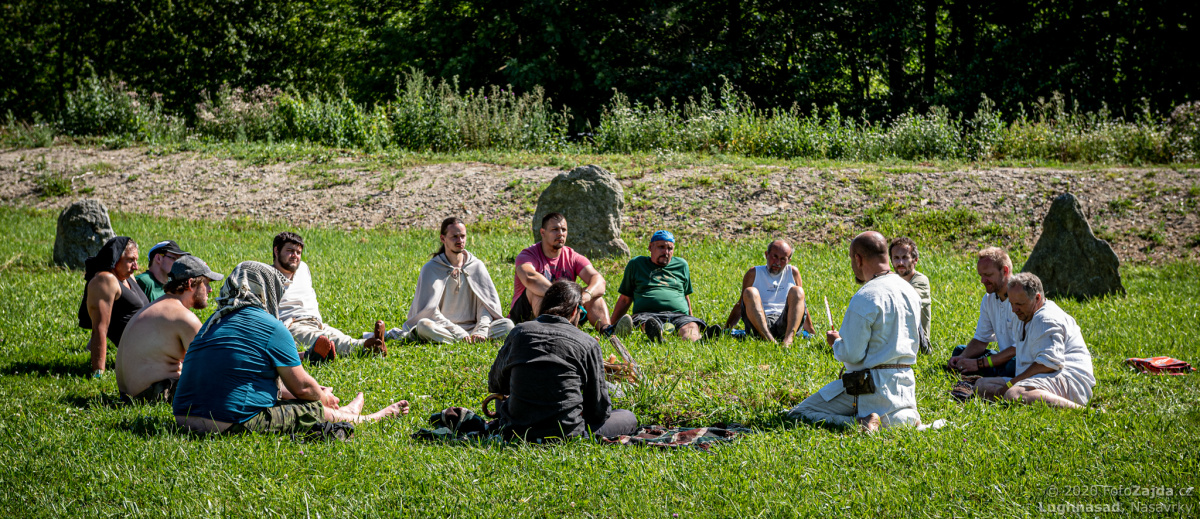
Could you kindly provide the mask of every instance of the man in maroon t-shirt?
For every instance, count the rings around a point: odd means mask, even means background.
[[[607,306],[603,297],[606,287],[605,279],[592,265],[587,258],[565,245],[569,227],[563,214],[552,212],[543,217],[540,233],[541,241],[523,250],[516,258],[515,267],[514,296],[508,317],[516,324],[538,317],[542,298],[553,282],[562,279],[573,281],[577,279],[587,287],[583,292],[581,305],[586,312],[587,319],[596,330],[604,331],[609,327]]]

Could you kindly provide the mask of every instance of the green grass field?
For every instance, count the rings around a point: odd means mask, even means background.
[[[351,443],[303,443],[271,436],[197,437],[177,432],[168,405],[124,407],[112,404],[117,388],[111,375],[99,382],[87,378],[86,331],[76,327],[74,317],[83,287],[81,274],[50,266],[57,214],[0,207],[0,447],[7,470],[0,471],[0,514],[7,516],[276,516],[280,517],[437,516],[769,517],[818,515],[895,517],[1097,515],[1095,507],[1118,507],[1122,514],[1162,511],[1171,516],[1195,516],[1200,460],[1199,376],[1141,376],[1123,365],[1125,357],[1167,355],[1197,363],[1199,276],[1195,263],[1121,269],[1129,296],[1083,302],[1058,301],[1079,321],[1094,357],[1098,387],[1087,412],[952,401],[946,393],[954,378],[939,368],[947,353],[920,358],[917,369],[919,407],[925,421],[948,420],[940,431],[888,430],[873,436],[815,428],[785,420],[782,412],[836,376],[838,367],[822,341],[799,341],[790,351],[759,341],[653,345],[637,337],[627,342],[651,380],[614,404],[633,409],[643,423],[699,425],[739,421],[758,431],[708,452],[600,446],[583,440],[554,445],[450,445],[419,443],[409,437],[430,414],[452,405],[474,408],[486,394],[486,374],[498,345],[392,346],[384,359],[348,358],[310,371],[345,399],[363,390],[370,411],[399,398],[412,402],[412,413],[402,419],[361,426]],[[380,317],[391,326],[403,321],[420,266],[436,246],[436,231],[301,229],[325,320],[354,335]],[[270,238],[285,227],[232,221],[196,222],[114,213],[113,228],[145,245],[171,237],[224,274],[242,260],[270,261]],[[934,283],[933,343],[942,353],[971,337],[982,292],[971,255],[937,244],[924,247],[920,268]],[[745,267],[761,262],[766,240],[681,242],[676,252],[692,265],[696,314],[723,323]],[[843,249],[804,246],[794,254],[811,301],[827,295],[836,320],[856,288]],[[487,262],[503,299],[512,294],[513,258],[530,240],[525,234],[472,234],[469,248]],[[609,281],[611,306],[624,262],[597,262]],[[625,236],[637,253],[645,236]]]

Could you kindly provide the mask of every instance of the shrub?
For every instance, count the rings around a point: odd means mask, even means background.
[[[111,142],[126,142],[138,140],[154,143],[179,141],[187,137],[187,129],[180,117],[162,112],[161,96],[157,93],[147,96],[126,88],[126,84],[113,78],[99,79],[94,73],[82,80],[77,88],[67,93],[59,124],[63,133],[73,136],[104,136]]]
[[[9,111],[5,125],[0,131],[0,146],[18,148],[34,148],[49,147],[53,144],[55,133],[53,126],[43,121],[41,115],[35,113],[32,124],[16,120],[11,111]]]
[[[196,105],[196,130],[201,134],[224,140],[239,141],[269,141],[280,136],[276,117],[277,99],[283,92],[265,85],[260,86],[249,92],[223,84],[212,98],[207,91],[201,93],[202,102]]]
[[[1194,101],[1189,103],[1184,103],[1178,106],[1173,110],[1168,122],[1168,128],[1166,137],[1174,156],[1174,160],[1181,162],[1192,162],[1200,160],[1200,101]]]
[[[141,105],[136,92],[126,90],[126,83],[111,78],[99,79],[93,72],[91,76],[83,79],[77,88],[66,93],[65,104],[60,124],[63,132],[73,136],[119,135],[135,133],[138,128],[138,119],[137,112]]]

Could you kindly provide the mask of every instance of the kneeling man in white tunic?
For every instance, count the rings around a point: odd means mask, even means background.
[[[881,234],[871,231],[858,235],[851,243],[850,256],[856,281],[863,285],[850,300],[839,331],[828,331],[826,337],[836,359],[844,364],[844,376],[826,385],[791,410],[788,417],[830,425],[843,426],[858,423],[863,431],[871,433],[880,427],[900,424],[915,426],[921,424],[915,396],[915,377],[911,366],[916,360],[920,340],[919,329],[921,306],[920,296],[908,282],[890,271],[888,260],[888,243]],[[843,380],[861,380],[864,369],[867,383],[852,384],[849,389]],[[865,392],[872,384],[873,392]]]
[[[1055,303],[1046,299],[1040,279],[1032,273],[1020,273],[1013,276],[1008,283],[1008,292],[1013,312],[1022,321],[1020,337],[1016,345],[1016,376],[1010,379],[997,377],[981,379],[977,384],[978,391],[990,396],[1023,403],[1044,402],[1051,407],[1074,408],[1085,406],[1090,399],[1096,382],[1090,353],[1075,320]]]

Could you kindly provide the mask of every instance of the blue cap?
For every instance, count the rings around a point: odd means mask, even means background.
[[[658,241],[666,241],[674,243],[675,242],[675,238],[671,232],[664,230],[657,230],[652,236],[650,240],[651,243]]]

